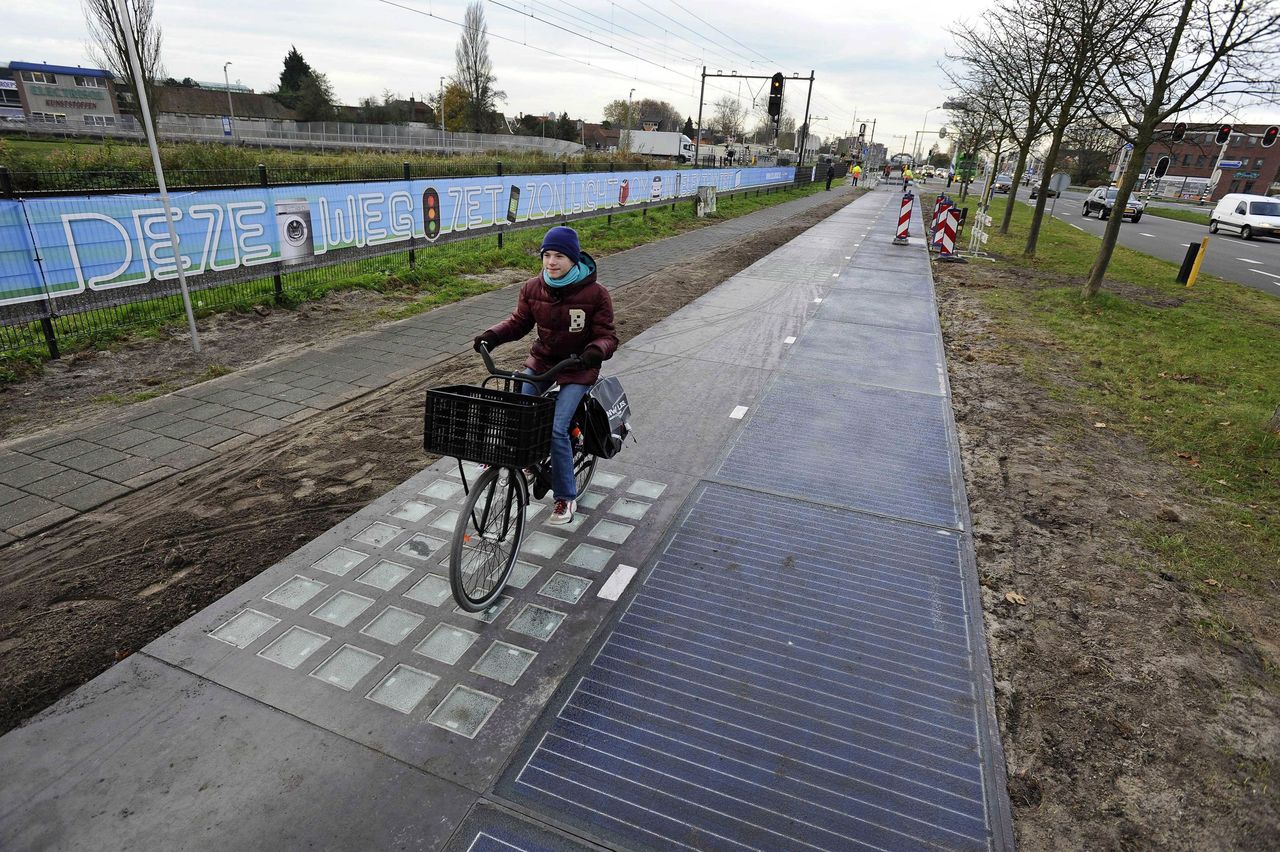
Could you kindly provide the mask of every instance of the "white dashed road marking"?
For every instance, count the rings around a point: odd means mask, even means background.
[[[1261,265],[1261,262],[1247,258],[1238,257],[1236,259],[1246,263],[1257,265]]]
[[[748,407],[739,405],[729,415],[731,419],[742,419],[748,410]]]

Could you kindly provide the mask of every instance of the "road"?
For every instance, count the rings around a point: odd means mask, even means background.
[[[1137,224],[1126,220],[1122,223],[1119,240],[1121,245],[1180,264],[1184,257],[1189,243],[1198,243],[1205,235],[1211,239],[1201,269],[1202,274],[1209,274],[1280,297],[1280,239],[1262,238],[1246,241],[1233,233],[1209,234],[1207,226],[1145,214]],[[1086,193],[1069,191],[1056,201],[1055,217],[1100,238],[1107,224],[1094,214],[1087,218],[1080,215]],[[1205,211],[1213,209],[1206,204]]]

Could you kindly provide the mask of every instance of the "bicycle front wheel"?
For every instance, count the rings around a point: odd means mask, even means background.
[[[479,612],[491,606],[499,597],[516,560],[522,543],[528,494],[524,476],[518,469],[510,467],[491,467],[480,476],[469,492],[455,527],[450,557],[450,581],[454,597],[460,607],[469,612]]]

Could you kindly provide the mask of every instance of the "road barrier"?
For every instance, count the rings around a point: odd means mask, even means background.
[[[899,245],[903,245],[908,244],[910,219],[912,215],[914,196],[909,192],[903,194],[898,224],[894,239],[892,244]]]
[[[943,213],[938,241],[939,261],[962,263],[967,262],[956,251],[955,246],[960,217],[959,210],[952,205]]]

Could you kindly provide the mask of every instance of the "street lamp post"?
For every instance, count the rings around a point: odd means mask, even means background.
[[[232,135],[233,143],[237,143],[238,139],[235,126],[235,118],[229,81],[228,66],[234,63],[229,61],[224,63],[224,78],[228,102],[229,119]]]
[[[927,120],[929,113],[937,109],[943,108],[940,106],[927,109],[925,114],[921,130],[917,133],[915,143],[912,154],[913,164],[916,162],[918,155],[918,150],[919,134],[926,132],[927,124]]]
[[[626,140],[620,139],[621,147],[624,152],[629,152],[631,143],[630,132],[632,121],[632,99],[634,94],[635,88],[631,88],[628,97],[626,119],[626,125],[623,130],[623,134]]]

